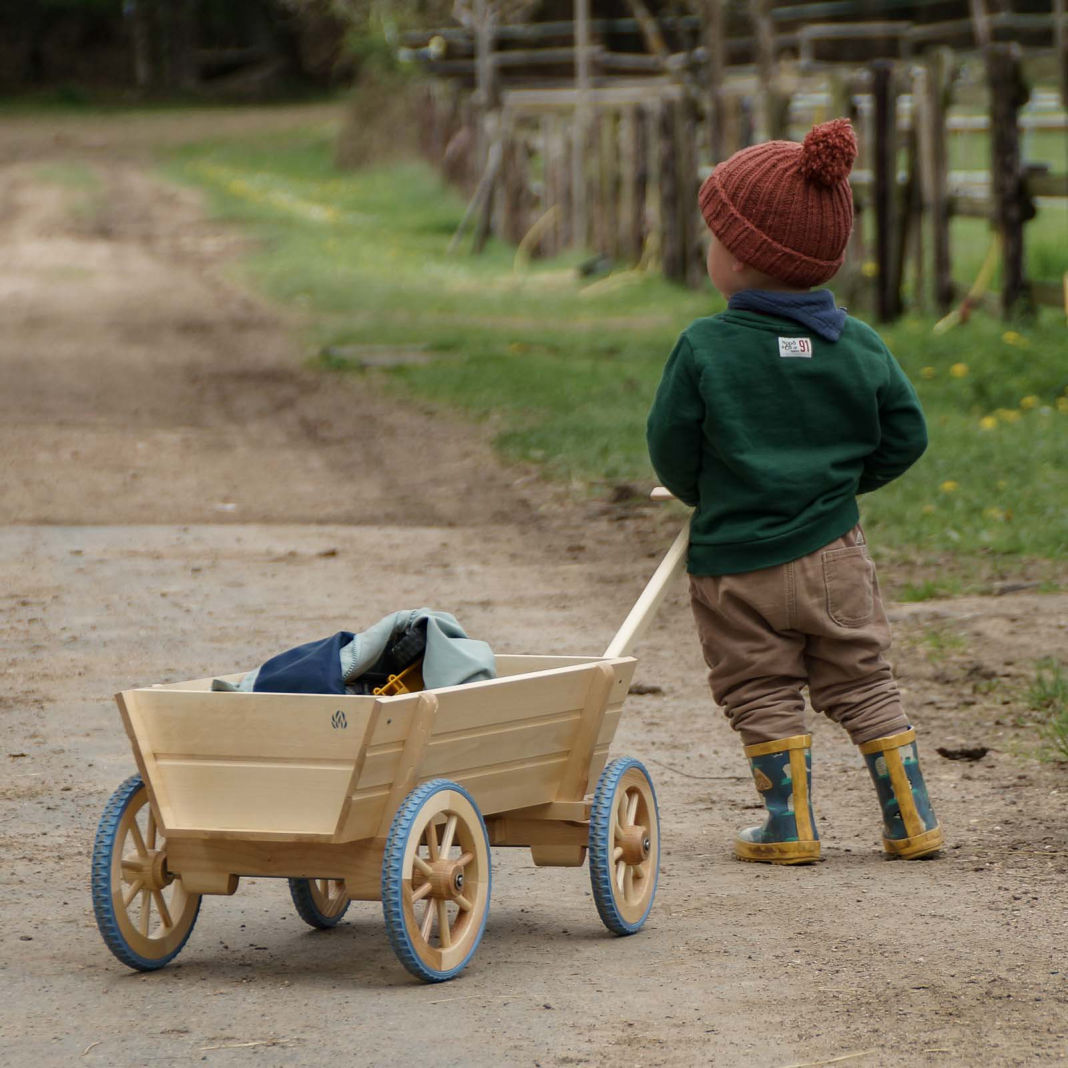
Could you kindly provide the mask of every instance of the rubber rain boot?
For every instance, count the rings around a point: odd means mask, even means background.
[[[757,788],[768,811],[768,818],[764,825],[744,829],[735,839],[735,855],[742,860],[782,864],[810,863],[819,859],[820,846],[810,801],[811,773],[811,735],[805,734],[781,740],[750,745],[745,747]]]
[[[910,728],[904,732],[862,743],[859,748],[864,757],[877,791],[884,818],[883,848],[888,856],[913,859],[929,856],[939,850],[943,844],[943,834],[932,808],[918,760],[915,729]]]

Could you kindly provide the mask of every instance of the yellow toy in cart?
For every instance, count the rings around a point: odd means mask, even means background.
[[[193,929],[203,895],[233,895],[242,876],[287,878],[299,916],[318,929],[335,926],[352,900],[381,900],[388,937],[403,966],[427,983],[451,979],[467,965],[482,938],[491,899],[491,846],[527,847],[540,866],[580,866],[588,856],[593,895],[601,920],[616,935],[640,930],[653,906],[659,862],[659,820],[654,786],[644,766],[632,757],[606,761],[636,663],[629,651],[651,618],[684,558],[687,531],[683,530],[602,657],[499,655],[494,679],[421,691],[416,675],[392,680],[375,695],[215,692],[209,679],[126,690],[116,697],[139,771],[120,786],[107,804],[97,831],[92,864],[93,909],[104,941],[119,960],[138,971],[160,969],[179,953]]]

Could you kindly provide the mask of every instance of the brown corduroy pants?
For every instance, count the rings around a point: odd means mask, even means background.
[[[899,691],[885,656],[891,636],[873,564],[859,526],[821,549],[789,563],[742,574],[690,577],[691,602],[714,696],[745,744],[779,740],[805,733],[803,686],[807,683],[812,706],[843,726],[857,744],[906,730],[910,726],[901,706]]]

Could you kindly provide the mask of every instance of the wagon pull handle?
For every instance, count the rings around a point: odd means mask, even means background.
[[[670,583],[684,568],[689,541],[690,523],[688,518],[679,533],[604,653],[606,658],[628,655],[655,615],[667,592]],[[673,495],[661,486],[651,492],[651,499],[659,501],[673,499]]]

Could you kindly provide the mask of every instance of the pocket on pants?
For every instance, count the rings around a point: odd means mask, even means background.
[[[833,622],[842,627],[860,627],[873,620],[875,599],[874,591],[875,571],[866,546],[862,544],[827,551],[822,554],[822,560],[828,613]]]

